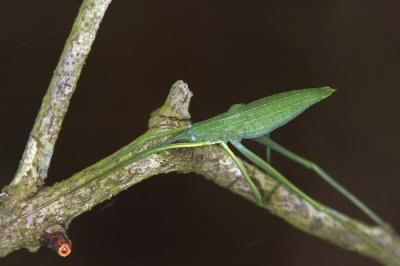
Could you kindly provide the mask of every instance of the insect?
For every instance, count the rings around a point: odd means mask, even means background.
[[[351,193],[337,182],[317,165],[288,150],[272,140],[268,135],[277,128],[287,123],[299,115],[309,107],[331,95],[335,90],[329,87],[295,90],[277,94],[257,100],[248,104],[236,104],[232,106],[224,113],[203,121],[149,135],[145,135],[132,142],[107,159],[107,165],[114,165],[66,193],[70,193],[84,187],[87,183],[104,178],[112,173],[154,153],[172,149],[198,147],[216,144],[223,148],[231,157],[238,167],[253,193],[256,202],[261,205],[270,195],[262,195],[254,183],[241,162],[229,147],[228,143],[232,145],[249,160],[277,180],[279,184],[285,186],[294,193],[316,209],[328,215],[375,249],[382,252],[388,256],[392,257],[386,250],[351,223],[345,220],[329,208],[310,197],[297,187],[269,163],[242,145],[241,140],[246,139],[252,139],[264,145],[268,148],[282,154],[295,161],[313,170],[332,186],[347,198],[380,226],[384,225],[384,221]],[[58,199],[54,198],[38,208],[15,219],[25,218],[31,213],[54,203]],[[142,146],[154,140],[161,141],[143,151],[139,151]],[[96,170],[96,166],[92,166],[90,170]]]
[[[165,131],[140,140],[134,145],[127,152],[150,140],[175,134],[175,136],[135,156],[130,162],[136,161],[153,153],[168,149],[188,147],[194,147],[217,144],[227,151],[235,162],[252,190],[257,203],[263,203],[263,197],[255,185],[240,161],[228,146],[227,142],[231,144],[248,159],[272,176],[280,183],[287,186],[297,194],[303,195],[305,193],[296,192],[298,189],[266,162],[241,144],[242,139],[252,139],[308,168],[313,170],[360,209],[376,223],[380,226],[384,224],[383,220],[356,197],[336,181],[316,164],[292,152],[275,142],[268,136],[270,132],[290,121],[314,104],[331,95],[335,90],[329,87],[295,90],[277,94],[257,100],[248,104],[235,104],[226,112],[206,120],[179,128]],[[170,144],[184,141],[185,143]]]
[[[360,231],[353,225],[343,219],[329,208],[310,197],[297,187],[270,164],[241,144],[242,139],[252,139],[304,166],[313,170],[334,188],[348,199],[380,226],[384,225],[383,220],[355,196],[336,181],[316,164],[290,151],[272,140],[269,136],[270,132],[294,119],[309,107],[331,95],[336,90],[329,87],[324,87],[289,91],[277,94],[257,100],[248,104],[234,104],[226,112],[206,120],[178,128],[168,130],[138,139],[126,147],[124,152],[114,159],[116,161],[150,140],[159,139],[166,137],[171,137],[142,152],[137,153],[134,157],[121,162],[117,167],[119,169],[154,153],[171,149],[206,146],[216,144],[223,148],[233,159],[253,193],[256,203],[261,204],[271,195],[262,195],[254,183],[241,162],[229,147],[228,142],[232,145],[245,157],[277,180],[279,184],[285,186],[316,209],[328,215],[376,249],[388,254],[381,246]]]

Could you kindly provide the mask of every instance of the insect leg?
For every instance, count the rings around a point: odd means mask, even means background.
[[[130,146],[130,150],[134,149],[147,142],[151,140],[153,140],[157,138],[166,137],[173,134],[179,133],[184,130],[188,128],[188,126],[186,125],[184,126],[167,130],[155,133],[151,135],[146,135],[142,136],[137,139],[131,144],[128,146]]]
[[[297,187],[277,170],[265,161],[251,151],[245,147],[238,141],[231,141],[232,144],[247,158],[262,169],[267,172],[272,174],[272,176],[276,178],[276,180],[288,188],[288,189],[301,198],[317,210],[326,214],[334,220],[342,225],[355,235],[364,241],[373,248],[381,252],[385,252],[385,254],[392,257],[392,256],[376,242],[368,236],[362,232],[356,227],[352,224],[343,219],[333,211],[326,207],[309,196]]]
[[[298,163],[303,166],[312,170],[316,173],[324,180],[349,200],[362,211],[370,218],[376,223],[381,226],[385,224],[383,220],[368,207],[360,200],[349,191],[345,188],[319,166],[315,163],[300,156],[287,149],[274,141],[270,137],[264,136],[266,137],[260,137],[254,140],[266,146],[288,158]]]
[[[153,154],[159,152],[172,149],[187,148],[198,147],[210,145],[209,143],[205,142],[196,142],[194,143],[177,143],[169,144],[162,146],[160,145],[145,151],[136,155],[132,158],[126,164],[126,166],[143,158]]]
[[[280,185],[279,181],[264,197],[263,200],[263,202],[265,202],[269,201],[270,198],[275,192],[279,187]],[[266,145],[265,144],[266,152],[266,160],[270,165],[272,162],[272,151],[270,147]],[[265,136],[270,137],[271,133],[270,133]]]
[[[246,181],[254,194],[254,196],[258,204],[262,204],[263,201],[262,196],[261,194],[252,180],[249,175],[247,171],[240,160],[237,157],[227,145],[226,143],[222,142],[220,144],[222,148],[224,148],[228,153],[234,161],[236,165],[237,165]]]
[[[277,181],[284,185],[289,189],[302,198],[308,202],[315,208],[322,211],[326,210],[325,206],[322,205],[311,198],[303,192],[293,184],[285,177],[273,167],[265,161],[244,146],[238,141],[230,141],[235,147],[240,152],[247,158],[259,167],[275,178]]]
[[[118,153],[118,155],[112,155],[108,162],[109,163],[115,162],[128,154],[134,151],[139,147],[145,143],[152,140],[159,138],[168,136],[174,134],[179,133],[187,128],[189,126],[183,126],[178,128],[170,129],[165,131],[159,132],[149,135],[143,135],[121,149]]]
[[[266,160],[270,165],[272,162],[272,151],[270,147],[266,145],[265,144],[266,150]],[[270,133],[265,136],[269,138],[270,138],[271,133]]]

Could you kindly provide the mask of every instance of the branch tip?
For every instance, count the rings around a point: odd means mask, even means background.
[[[149,128],[160,127],[178,127],[183,125],[187,123],[190,119],[189,107],[191,98],[193,95],[188,86],[184,81],[178,80],[172,86],[165,102],[161,107],[152,112],[148,124]]]
[[[71,248],[72,244],[66,233],[64,228],[58,225],[56,225],[54,229],[54,227],[46,230],[44,233],[42,242],[44,246],[53,250],[58,253],[61,257],[64,257],[69,256],[72,250]]]

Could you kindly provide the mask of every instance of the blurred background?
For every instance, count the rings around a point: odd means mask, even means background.
[[[186,81],[194,94],[190,109],[193,121],[199,121],[224,112],[233,103],[246,102],[287,90],[328,85],[339,89],[334,95],[317,105],[289,124],[273,133],[273,137],[282,144],[318,163],[400,231],[398,154],[400,147],[399,106],[400,62],[400,3],[396,1],[204,1],[119,0],[112,3],[103,21],[84,69],[58,141],[47,181],[49,185],[64,179],[115,151],[146,131],[149,113],[162,104],[172,84],[179,79]],[[74,246],[72,254],[64,259],[44,247],[36,253],[19,250],[0,260],[1,265],[184,265],[377,265],[372,261],[338,248],[300,232],[258,207],[196,175],[171,174],[153,177],[135,186],[73,221],[68,232]],[[36,115],[81,1],[42,0],[30,1],[0,1],[0,187],[10,182],[16,170]],[[310,195],[339,210],[366,222],[371,222],[340,195],[311,172],[275,154],[273,158],[274,165]],[[261,153],[261,147],[251,146]]]

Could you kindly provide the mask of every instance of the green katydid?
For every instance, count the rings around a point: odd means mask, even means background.
[[[229,141],[241,154],[265,171],[283,185],[296,194],[316,209],[331,217],[377,250],[383,250],[379,245],[329,208],[318,202],[310,197],[292,183],[271,165],[249,150],[241,144],[242,139],[253,139],[267,147],[267,162],[270,158],[270,149],[278,152],[300,164],[312,169],[333,187],[347,198],[380,226],[384,225],[383,220],[351,193],[315,164],[286,149],[270,139],[268,134],[296,117],[312,105],[331,95],[335,90],[329,87],[295,90],[277,94],[257,100],[248,104],[236,104],[230,107],[228,111],[206,120],[185,126],[161,132],[141,138],[129,145],[111,161],[118,161],[127,154],[135,150],[140,146],[149,141],[166,137],[170,138],[143,151],[128,159],[117,164],[110,172],[121,168],[150,155],[162,151],[180,148],[198,147],[216,144],[222,147],[231,157],[238,167],[253,193],[257,203],[262,204],[270,195],[262,196],[241,162],[227,145]]]
[[[113,166],[72,190],[78,190],[88,182],[101,179],[118,170],[123,168],[140,159],[158,152],[172,149],[198,147],[216,144],[222,147],[231,157],[238,167],[253,193],[257,203],[262,204],[269,195],[262,195],[254,183],[241,162],[227,145],[228,141],[232,145],[247,158],[277,180],[279,184],[285,186],[294,193],[316,209],[326,214],[338,222],[372,247],[390,256],[381,246],[364,234],[356,227],[325,206],[308,196],[268,163],[242,145],[241,139],[252,139],[266,146],[268,154],[270,148],[315,171],[326,181],[346,197],[379,225],[385,224],[375,213],[315,164],[295,154],[276,143],[268,137],[269,133],[293,119],[312,105],[331,95],[335,90],[328,87],[310,89],[295,90],[277,94],[257,100],[248,104],[236,104],[230,107],[228,111],[209,119],[189,125],[164,131],[150,135],[145,135],[123,148],[108,160],[107,164]],[[152,140],[163,140],[164,136],[169,138],[143,151],[138,151],[138,148]],[[36,211],[56,201],[56,199],[51,199],[47,203],[32,211]],[[24,218],[32,212],[28,212],[17,219]],[[132,153],[136,154],[125,159],[125,156]]]
[[[252,139],[266,146],[267,148],[267,157],[270,158],[269,149],[276,151],[308,168],[312,169],[326,181],[359,208],[375,222],[379,225],[383,225],[384,221],[350,192],[342,186],[324,171],[316,164],[297,155],[278,144],[267,136],[273,130],[285,124],[300,114],[309,107],[332,94],[335,90],[328,87],[321,88],[297,90],[277,94],[257,100],[248,104],[235,104],[226,112],[209,119],[176,129],[166,131],[143,138],[127,149],[126,153],[130,152],[137,147],[150,140],[175,134],[177,135],[139,154],[130,160],[129,163],[137,160],[159,151],[176,148],[191,147],[218,144],[230,154],[238,166],[253,192],[257,203],[262,204],[262,196],[238,159],[226,144],[230,143],[249,160],[257,164],[253,155],[244,151],[246,151],[240,143],[242,139]],[[180,143],[170,144],[178,141],[185,141],[188,143]],[[292,186],[283,181],[279,181],[286,186]],[[275,178],[279,180],[276,176],[273,176],[269,170],[265,170]]]

